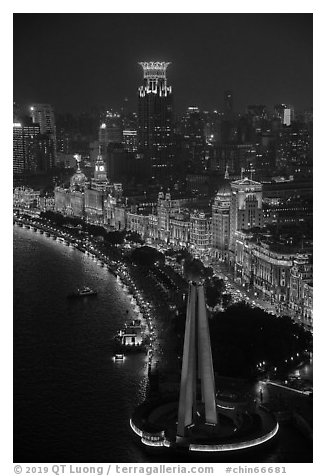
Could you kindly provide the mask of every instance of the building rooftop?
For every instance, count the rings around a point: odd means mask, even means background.
[[[232,182],[231,185],[248,186],[262,186],[262,184],[261,183],[250,179],[246,177]]]

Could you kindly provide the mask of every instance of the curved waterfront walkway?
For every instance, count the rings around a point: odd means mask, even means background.
[[[127,264],[112,259],[98,247],[99,243],[87,236],[77,238],[68,232],[56,227],[53,223],[49,223],[36,218],[32,216],[28,218],[14,215],[14,225],[16,225],[46,234],[51,238],[61,241],[63,244],[71,246],[87,255],[91,258],[98,261],[102,266],[106,266],[109,271],[117,278],[118,283],[131,299],[131,303],[138,318],[145,321],[148,338],[147,346],[150,351],[148,358],[148,363],[152,365],[156,364],[158,360],[158,354],[160,351],[160,347],[158,343],[157,329],[153,317],[155,316],[154,305],[148,298],[148,296],[144,297],[142,289],[137,285],[136,280],[131,277]]]

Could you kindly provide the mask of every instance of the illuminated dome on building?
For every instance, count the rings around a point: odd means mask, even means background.
[[[216,195],[221,196],[231,195],[231,187],[229,182],[224,182],[219,188]]]
[[[80,155],[76,155],[77,169],[76,173],[71,177],[70,182],[70,189],[73,191],[84,191],[86,186],[87,178],[85,174],[81,171],[80,167],[81,157]]]

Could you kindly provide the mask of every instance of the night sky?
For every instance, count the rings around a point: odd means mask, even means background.
[[[168,83],[172,85],[176,111],[181,112],[192,104],[208,110],[221,109],[223,104],[223,91],[233,89],[235,110],[241,112],[250,104],[266,104],[269,108],[278,103],[293,104],[296,111],[312,107],[312,14],[139,14],[29,14],[14,14],[14,99],[19,103],[41,102],[53,104],[58,112],[78,112],[102,105],[120,109],[124,97],[128,97],[131,110],[136,110],[138,86],[142,83],[142,71],[137,61],[171,61],[168,71]]]

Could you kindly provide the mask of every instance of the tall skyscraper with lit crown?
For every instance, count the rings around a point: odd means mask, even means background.
[[[166,70],[170,63],[168,62],[155,62],[152,61],[139,63],[143,69],[144,79],[144,84],[138,88],[138,120],[139,148],[150,160],[153,175],[157,175],[161,172],[165,173],[172,157],[172,147],[173,143],[172,134],[172,87],[167,85]]]

